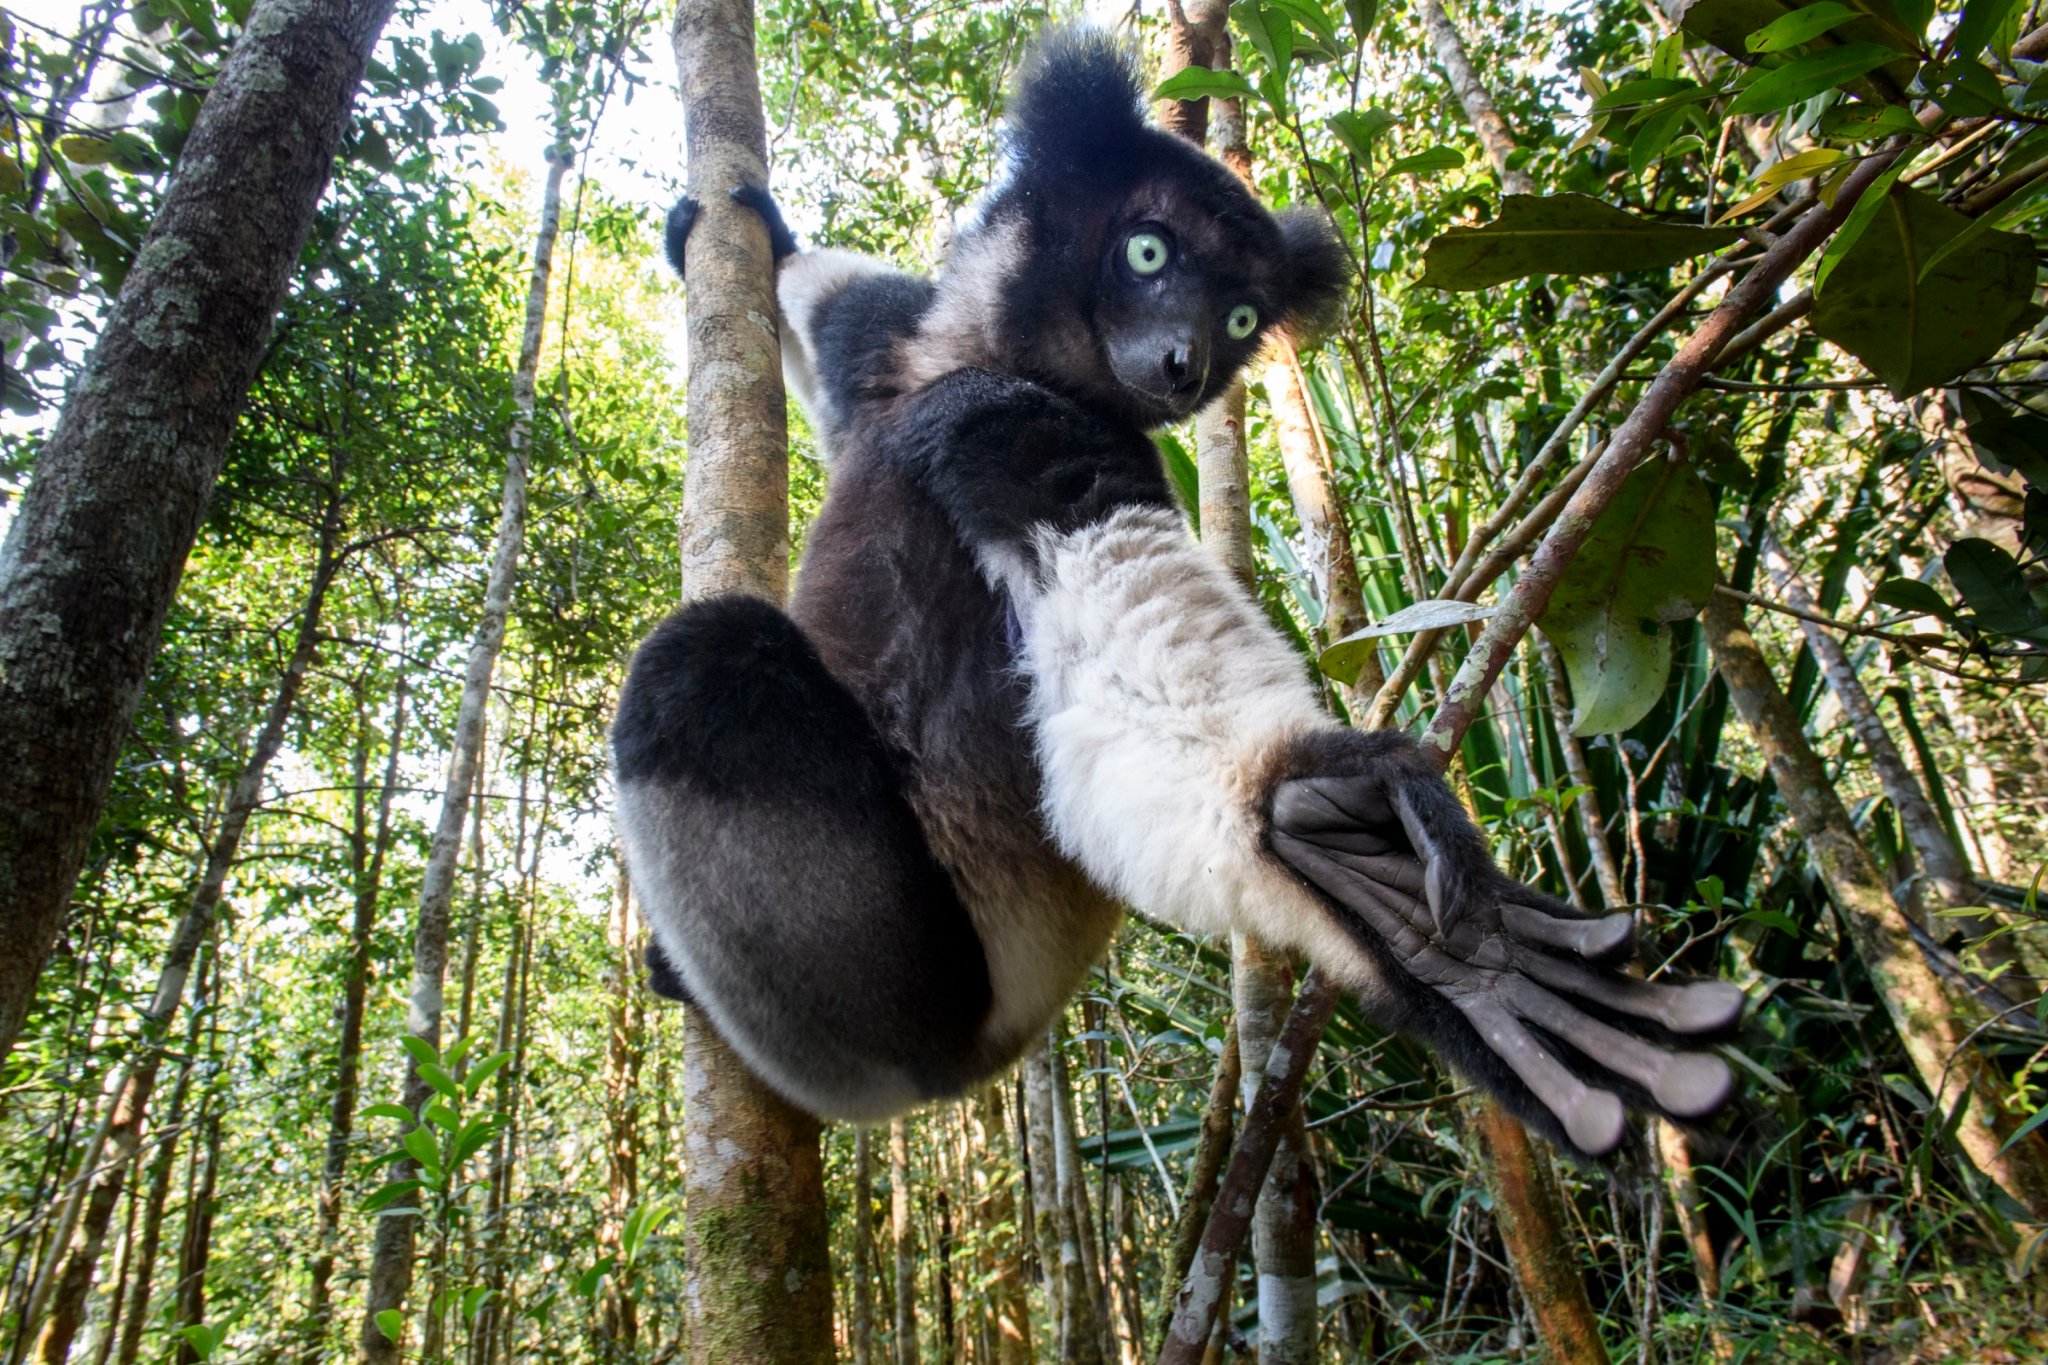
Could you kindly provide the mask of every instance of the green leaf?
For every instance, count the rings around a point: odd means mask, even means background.
[[[1954,58],[1967,60],[1976,58],[1990,42],[2019,0],[1967,0],[1949,43],[1949,51]]]
[[[1380,620],[1333,643],[1321,652],[1317,666],[1327,675],[1348,686],[1355,683],[1365,663],[1375,652],[1378,640],[1387,636],[1442,629],[1490,618],[1497,608],[1451,599],[1430,599],[1408,605]]]
[[[97,165],[105,163],[112,159],[115,149],[111,139],[82,134],[73,134],[57,138],[56,149],[70,162],[81,165]]]
[[[179,1328],[180,1335],[191,1348],[195,1356],[202,1361],[209,1360],[215,1353],[221,1343],[221,1337],[217,1334],[216,1329],[203,1325],[192,1325]]]
[[[375,1314],[373,1320],[386,1339],[394,1344],[400,1344],[404,1323],[403,1313],[395,1309],[386,1309]]]
[[[1453,228],[1429,242],[1421,284],[1449,290],[1474,290],[1533,275],[1609,274],[1668,266],[1723,247],[1740,238],[1740,230],[1651,222],[1579,194],[1549,196],[1508,195],[1498,219],[1482,228]]]
[[[1399,158],[1389,165],[1387,174],[1402,174],[1425,175],[1455,169],[1465,164],[1465,157],[1454,148],[1439,146]]]
[[[419,1063],[418,1070],[421,1077],[435,1091],[444,1097],[459,1102],[462,1096],[462,1087],[447,1070],[436,1062],[427,1061]]]
[[[1777,19],[1746,37],[1745,47],[1748,52],[1759,54],[1782,52],[1801,45],[1856,17],[1856,11],[1831,0],[1821,0]]]
[[[2028,410],[2012,408],[1985,400],[1966,401],[1964,411],[1966,420],[1965,435],[1979,459],[2012,468],[2037,489],[2048,492],[2048,419]]]
[[[493,1297],[495,1291],[487,1286],[473,1286],[463,1291],[460,1300],[460,1310],[465,1321],[473,1324],[482,1307]]]
[[[415,1115],[403,1106],[395,1103],[381,1103],[367,1107],[362,1112],[362,1117],[389,1119],[410,1125],[415,1122]]]
[[[1946,621],[1954,621],[1954,608],[1931,586],[1917,579],[1894,577],[1886,580],[1877,587],[1871,596],[1879,604],[1918,615],[1933,616]]]
[[[421,1168],[437,1179],[441,1171],[439,1145],[430,1130],[421,1127],[410,1130],[402,1140],[402,1145],[406,1151]]]
[[[1276,88],[1283,88],[1290,68],[1293,38],[1291,21],[1284,13],[1256,4],[1242,4],[1232,6],[1232,17],[1263,60],[1267,71],[1272,77]]]
[[[1256,92],[1246,78],[1232,70],[1216,70],[1190,65],[1161,83],[1154,90],[1154,99],[1195,100],[1217,97],[1242,99],[1255,96]]]
[[[1968,226],[1930,253],[1919,269],[1923,279],[1942,261],[1952,254],[1970,246],[1989,233],[2002,228],[2014,228],[2048,211],[2048,179],[2044,179],[1988,212],[1971,219]]]
[[[1398,121],[1395,116],[1382,109],[1372,108],[1361,111],[1347,110],[1328,119],[1330,126],[1351,153],[1362,161],[1370,161],[1373,146],[1381,135]]]
[[[2001,1147],[1999,1155],[2003,1155],[2025,1139],[2030,1134],[2048,1123],[2048,1106],[2044,1106],[2016,1128]]]
[[[1763,114],[1778,111],[1831,89],[1845,86],[1895,58],[1895,51],[1874,43],[1849,43],[1808,56],[1767,72],[1738,94],[1726,110],[1730,116]]]
[[[1820,285],[1811,323],[1817,333],[1863,361],[1900,399],[1919,393],[1991,358],[2009,340],[2043,316],[2031,300],[2036,268],[2030,239],[1998,231],[1984,235],[1974,250],[1951,255],[1923,277],[1920,262],[1969,226],[1969,219],[1920,191],[1895,186],[1884,196],[1862,237]]]
[[[459,1113],[440,1101],[434,1101],[428,1105],[424,1116],[427,1121],[451,1133],[458,1132],[462,1122]]]
[[[377,1213],[391,1206],[395,1201],[424,1187],[424,1182],[416,1179],[388,1182],[362,1200],[359,1205],[359,1210],[364,1213]]]
[[[1681,72],[1686,36],[1682,30],[1674,30],[1656,44],[1652,54],[1650,69],[1653,77],[1674,78]]]
[[[1663,692],[1671,665],[1671,623],[1694,617],[1705,604],[1715,579],[1714,502],[1701,477],[1688,465],[1654,459],[1630,473],[1564,573],[1537,624],[1563,655],[1576,708],[1573,734],[1583,736],[1624,732],[1647,715]]]
[[[1270,7],[1283,12],[1311,36],[1316,47],[1325,55],[1334,56],[1341,54],[1345,49],[1334,20],[1316,0],[1266,0]]]
[[[485,1118],[469,1121],[456,1137],[451,1154],[451,1162],[457,1166],[466,1161],[490,1141],[496,1130],[496,1118]]]
[[[1362,41],[1369,36],[1379,14],[1379,0],[1343,0],[1355,40]]]
[[[467,1074],[464,1083],[469,1095],[476,1096],[492,1076],[509,1062],[512,1054],[508,1051],[500,1051],[489,1056],[478,1062]]]
[[[422,1038],[407,1034],[400,1037],[401,1045],[417,1066],[438,1061],[438,1052],[433,1044]]]
[[[2010,553],[1989,540],[1972,538],[1956,541],[1943,556],[1943,563],[1955,587],[1983,629],[2002,635],[2022,636],[2041,629],[2045,623],[2042,608],[2032,600],[2020,566]]]

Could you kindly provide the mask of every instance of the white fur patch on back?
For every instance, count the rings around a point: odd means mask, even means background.
[[[1021,219],[1012,218],[982,223],[956,239],[940,277],[934,306],[905,348],[905,363],[913,385],[926,384],[968,366],[1002,368],[1003,340],[997,333],[1006,315],[1000,293],[1023,267],[1025,226]]]
[[[1059,847],[1105,888],[1148,915],[1202,935],[1246,931],[1270,947],[1303,951],[1357,990],[1368,990],[1380,977],[1373,963],[1313,895],[1263,851],[1264,806],[1279,747],[1307,731],[1331,728],[1301,662],[1246,591],[1189,534],[1176,511],[1129,507],[1076,532],[1040,534],[1037,572],[1005,574],[1020,619],[1049,827]]]

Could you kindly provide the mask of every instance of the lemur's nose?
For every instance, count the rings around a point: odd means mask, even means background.
[[[1191,345],[1182,342],[1169,350],[1163,358],[1162,367],[1170,389],[1176,393],[1197,386],[1203,378]]]

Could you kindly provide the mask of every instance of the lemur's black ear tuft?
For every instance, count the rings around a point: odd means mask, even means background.
[[[1351,274],[1349,262],[1330,220],[1319,209],[1288,209],[1276,215],[1289,263],[1286,326],[1299,337],[1333,321],[1344,305]]]
[[[1086,27],[1052,31],[1037,42],[1021,69],[1008,102],[1007,125],[1012,154],[1022,163],[1084,174],[1145,132],[1142,85],[1132,55],[1107,32]]]

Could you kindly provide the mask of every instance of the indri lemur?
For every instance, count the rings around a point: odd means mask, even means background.
[[[1670,1044],[1731,1025],[1742,997],[1727,983],[1648,984],[1596,964],[1627,952],[1628,915],[1589,920],[1500,874],[1453,794],[1407,737],[1339,728],[1325,712],[1303,665],[1246,592],[1189,534],[1146,433],[1214,399],[1274,329],[1313,320],[1342,292],[1341,255],[1320,215],[1268,213],[1222,164],[1145,123],[1134,66],[1107,36],[1077,31],[1044,40],[1017,82],[1006,126],[1007,168],[934,282],[840,250],[800,254],[765,192],[734,191],[768,219],[777,254],[786,370],[829,458],[829,486],[788,611],[749,596],[722,596],[681,609],[654,630],[635,656],[613,728],[620,834],[651,938],[653,988],[694,1003],[764,1079],[797,1104],[826,1116],[873,1121],[986,1080],[1036,1041],[1113,934],[1125,905],[1200,935],[1238,930],[1321,963],[1388,1025],[1413,1033],[1553,1135],[1590,1154],[1616,1146],[1628,1100],[1695,1117],[1721,1103],[1730,1077],[1720,1058]],[[694,203],[671,216],[669,248],[679,270]]]

